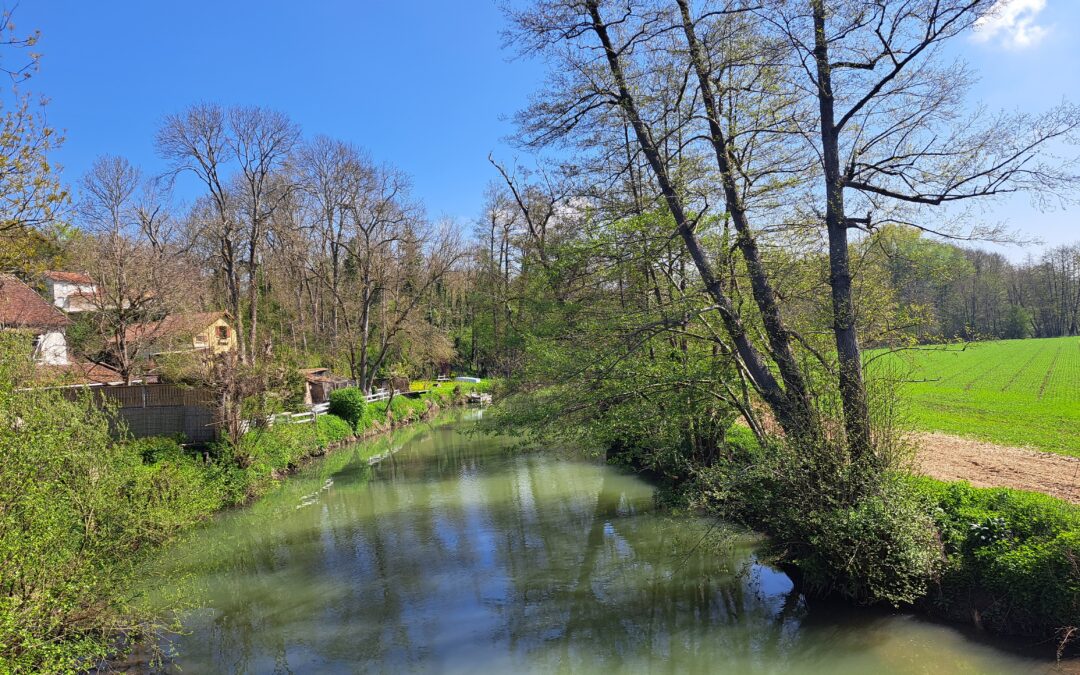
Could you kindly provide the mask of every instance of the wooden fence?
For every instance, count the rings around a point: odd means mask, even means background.
[[[198,406],[213,407],[214,397],[211,391],[203,388],[185,387],[169,384],[134,384],[87,387],[67,387],[60,389],[61,394],[69,400],[74,400],[88,391],[96,403],[108,401],[120,408],[139,408],[173,406]]]
[[[90,396],[96,405],[115,409],[116,419],[115,430],[118,434],[121,426],[134,438],[183,434],[191,443],[206,443],[214,440],[218,434],[214,413],[214,394],[206,388],[186,387],[169,384],[134,384],[129,385],[75,386],[57,388],[61,396],[73,401],[82,396]]]

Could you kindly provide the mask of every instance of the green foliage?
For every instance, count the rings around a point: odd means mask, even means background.
[[[2,390],[0,400],[0,672],[69,672],[112,651],[127,634],[146,627],[150,617],[143,617],[126,602],[136,566],[143,551],[170,539],[174,534],[204,518],[221,506],[221,493],[195,459],[185,456],[173,439],[152,443],[133,443],[113,440],[107,415],[86,398],[71,402],[49,391],[17,392]]]
[[[940,551],[933,522],[915,491],[904,482],[828,459],[837,454],[825,448],[795,450],[786,445],[771,444],[761,448],[740,431],[731,436],[744,450],[697,474],[698,504],[721,515],[769,534],[780,558],[798,568],[808,591],[821,595],[837,595],[860,604],[889,604],[895,606],[914,603],[926,594],[937,575]]]
[[[1002,337],[1006,339],[1022,339],[1031,337],[1033,316],[1031,311],[1018,305],[1010,304],[1006,312],[1004,319],[1004,324],[1002,330]]]
[[[354,433],[354,428],[345,420],[333,414],[318,416],[316,423],[318,438],[320,444],[326,444],[340,442],[353,437]]]
[[[428,412],[428,403],[426,398],[413,398],[402,396],[394,396],[389,403],[389,416],[391,421],[396,425],[407,423],[421,419]]]
[[[329,398],[329,407],[330,413],[335,415],[346,421],[355,429],[359,431],[358,425],[364,417],[366,402],[365,396],[362,390],[352,387],[348,387],[331,391]]]
[[[909,409],[911,420],[919,428],[981,438],[988,441],[1013,445],[1027,445],[1080,458],[1080,389],[1080,337],[1062,338],[1017,340],[930,347],[884,355],[872,367],[884,367],[904,381],[898,388]],[[1032,424],[1017,424],[1018,419],[1039,421]]]
[[[65,335],[68,347],[71,353],[79,355],[95,355],[103,349],[103,341],[99,335],[94,315],[90,312],[83,312],[72,317],[72,322],[65,330]]]
[[[738,425],[732,425],[725,434],[724,439],[728,457],[734,460],[749,461],[762,450],[760,442],[749,427]]]
[[[894,483],[880,493],[863,497],[851,506],[822,511],[810,518],[792,518],[796,531],[805,533],[809,549],[804,558],[796,560],[809,586],[827,593],[834,591],[859,602],[886,603],[896,606],[914,602],[926,594],[937,575],[940,557],[932,522],[910,491]]]
[[[935,518],[944,543],[947,563],[941,583],[931,600],[942,612],[958,618],[968,618],[975,612],[984,626],[995,631],[1050,637],[1064,627],[1080,627],[1080,507],[1041,494],[1001,488],[989,489],[975,488],[966,483],[946,483],[926,478],[913,478],[909,481],[925,499],[928,508]]]
[[[167,459],[177,460],[185,457],[185,452],[181,444],[187,440],[181,435],[177,437],[150,437],[130,440],[128,444],[131,448],[138,452],[144,463],[150,464]]]

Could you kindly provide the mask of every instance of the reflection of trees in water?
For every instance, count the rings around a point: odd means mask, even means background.
[[[365,469],[351,463],[316,505],[279,515],[278,522],[250,523],[252,531],[229,529],[231,554],[214,556],[229,562],[214,570],[208,584],[217,617],[180,646],[230,670],[289,670],[313,658],[325,670],[368,661],[389,669],[465,659],[506,658],[543,668],[706,663],[713,656],[754,669],[784,651],[802,615],[798,603],[759,587],[760,568],[745,569],[748,552],[739,545],[722,553],[696,546],[707,527],[692,518],[671,520],[651,512],[651,491],[639,481],[604,466],[537,455],[512,454],[490,439],[467,438],[439,428],[373,469],[376,480],[364,486]]]

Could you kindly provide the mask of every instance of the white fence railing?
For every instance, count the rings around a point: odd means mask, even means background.
[[[365,397],[366,402],[369,403],[388,400],[390,397],[390,392],[383,387],[372,392]]]
[[[279,413],[267,416],[264,421],[267,427],[282,423],[299,424],[312,423],[321,415],[328,414],[330,405],[326,403],[312,405],[308,411],[295,413]],[[370,403],[389,400],[391,396],[391,392],[383,387],[365,395],[365,402]],[[252,420],[246,420],[241,423],[241,432],[246,433],[252,426]]]

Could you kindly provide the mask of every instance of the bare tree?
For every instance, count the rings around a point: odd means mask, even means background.
[[[219,105],[205,103],[192,106],[182,113],[167,116],[158,132],[156,141],[159,154],[171,162],[171,175],[187,172],[193,173],[207,186],[208,193],[201,205],[198,234],[213,242],[212,250],[218,272],[225,288],[227,307],[236,325],[241,359],[245,359],[246,333],[241,310],[242,286],[242,259],[244,243],[244,232],[238,221],[234,197],[227,188],[228,182],[226,174],[230,154],[225,111]]]
[[[103,156],[98,158],[81,181],[82,199],[79,205],[80,221],[87,236],[76,253],[82,267],[91,278],[94,290],[81,299],[91,307],[99,335],[104,339],[106,356],[129,384],[138,370],[140,353],[159,337],[157,329],[168,315],[179,310],[193,298],[193,272],[173,244],[172,238],[160,228],[155,228],[153,238],[147,234],[145,203],[138,200],[139,191],[143,187],[141,173],[123,157]],[[165,218],[160,204],[153,209],[155,219]]]
[[[351,229],[346,226],[351,216],[350,206],[354,204],[366,185],[373,184],[375,170],[370,161],[355,146],[323,136],[318,136],[298,150],[293,160],[293,166],[298,184],[309,198],[313,212],[311,237],[318,243],[319,255],[311,262],[317,267],[313,271],[323,282],[332,299],[339,298]],[[335,337],[340,327],[340,302],[334,300],[329,303],[331,334]]]
[[[257,107],[235,107],[226,110],[215,104],[198,104],[181,113],[167,116],[157,138],[158,152],[172,162],[172,173],[192,172],[206,185],[208,210],[213,216],[203,233],[216,243],[216,257],[227,293],[229,309],[237,325],[242,361],[252,363],[257,352],[259,288],[258,277],[270,218],[291,189],[277,174],[299,138],[299,128],[283,114]],[[245,298],[247,303],[247,321],[242,317]],[[236,166],[235,174],[225,175],[231,166]]]
[[[239,167],[239,174],[236,180],[241,196],[239,200],[245,215],[247,249],[245,262],[248,295],[247,352],[249,360],[254,361],[258,348],[257,336],[259,295],[259,271],[269,225],[275,211],[288,198],[292,186],[276,174],[299,139],[299,129],[285,114],[257,107],[234,107],[227,112],[229,134],[225,137]]]

